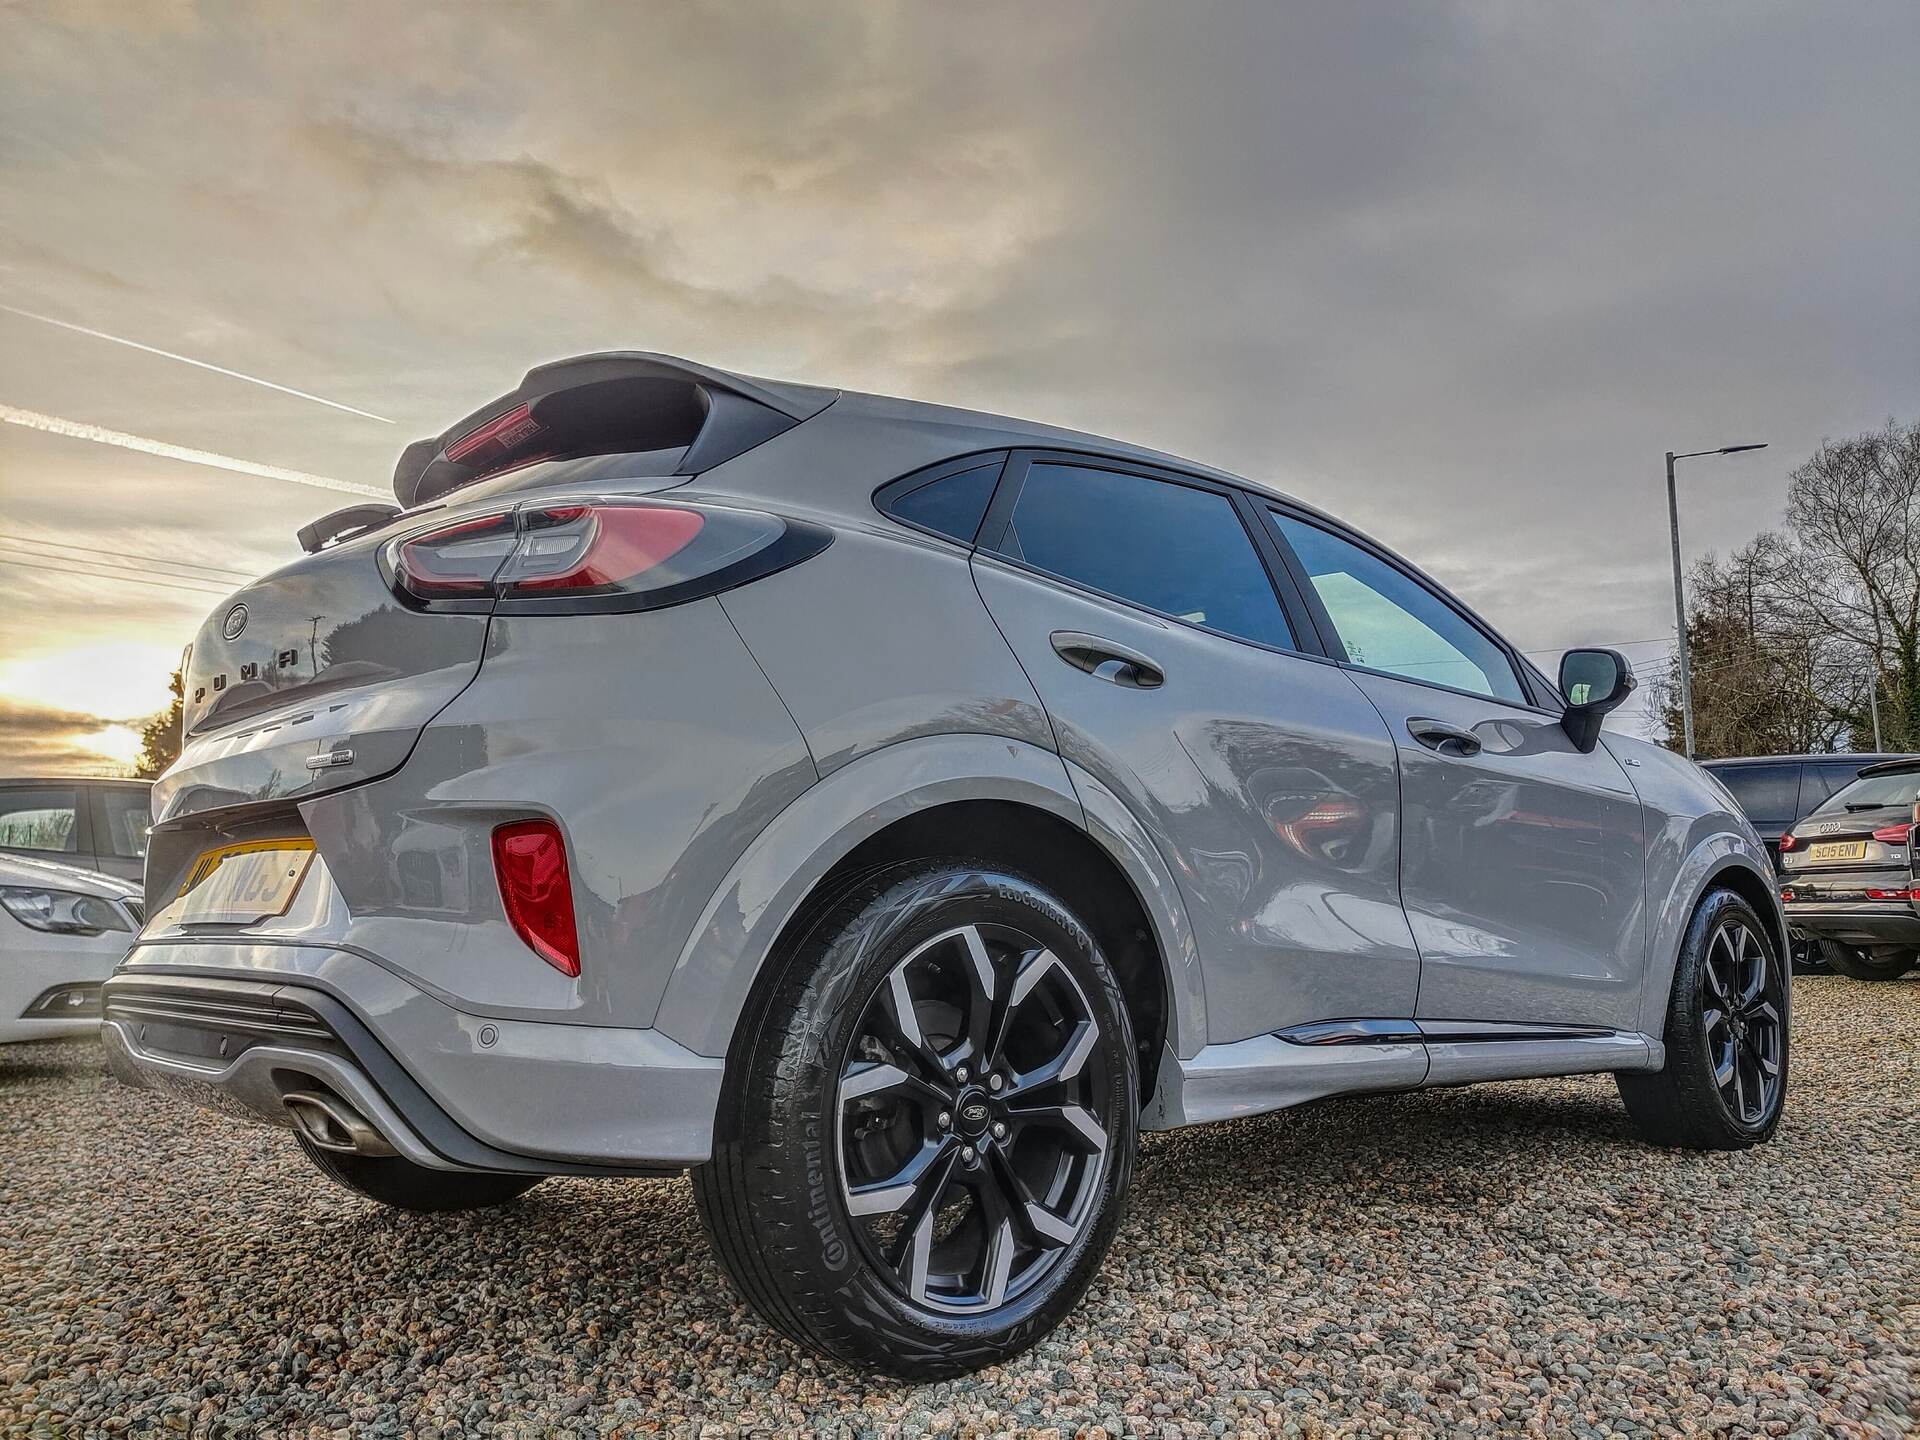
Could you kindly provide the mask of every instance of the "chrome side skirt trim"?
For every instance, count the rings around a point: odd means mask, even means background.
[[[1500,1042],[1600,1038],[1618,1033],[1604,1027],[1523,1022],[1382,1018],[1347,1018],[1306,1023],[1276,1032],[1277,1038],[1299,1045],[1334,1045],[1396,1043],[1423,1038],[1457,1042]]]

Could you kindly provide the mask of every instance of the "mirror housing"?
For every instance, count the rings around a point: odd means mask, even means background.
[[[1583,753],[1591,753],[1597,745],[1604,715],[1621,706],[1638,685],[1629,662],[1618,652],[1600,648],[1569,649],[1562,657],[1559,669],[1559,688],[1566,705],[1561,725],[1574,745]]]

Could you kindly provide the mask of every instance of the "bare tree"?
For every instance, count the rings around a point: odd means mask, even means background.
[[[1904,427],[1891,422],[1881,431],[1824,445],[1790,476],[1785,543],[1779,553],[1770,588],[1780,615],[1792,623],[1820,628],[1853,646],[1864,672],[1845,708],[1856,744],[1871,741],[1872,702],[1877,699],[1885,748],[1920,748],[1920,422]]]
[[[1889,424],[1883,431],[1825,444],[1791,475],[1785,527],[1763,533],[1724,564],[1709,555],[1692,568],[1688,640],[1694,683],[1696,752],[1704,756],[1822,751],[1844,740],[1854,750],[1873,747],[1875,710],[1883,748],[1920,750],[1920,425]],[[1656,703],[1667,722],[1668,743],[1678,749],[1680,728],[1676,681],[1670,674],[1656,689]]]

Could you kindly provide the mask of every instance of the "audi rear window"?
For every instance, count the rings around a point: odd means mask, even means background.
[[[1869,809],[1909,808],[1920,798],[1920,769],[1861,778],[1838,792],[1819,807],[1815,814],[1840,814],[1855,813]]]

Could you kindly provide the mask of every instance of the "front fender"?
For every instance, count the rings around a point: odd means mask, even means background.
[[[1710,817],[1695,821],[1679,862],[1668,867],[1666,881],[1657,890],[1650,859],[1649,897],[1655,901],[1649,945],[1649,963],[1640,1008],[1640,1033],[1662,1038],[1671,987],[1685,933],[1704,894],[1733,871],[1746,872],[1769,896],[1775,896],[1777,884],[1767,852],[1751,836],[1733,828],[1701,831]],[[1785,928],[1776,897],[1770,907],[1763,908],[1760,917],[1770,925],[1776,945],[1785,946]],[[1782,964],[1789,963],[1786,949],[1781,949]]]

